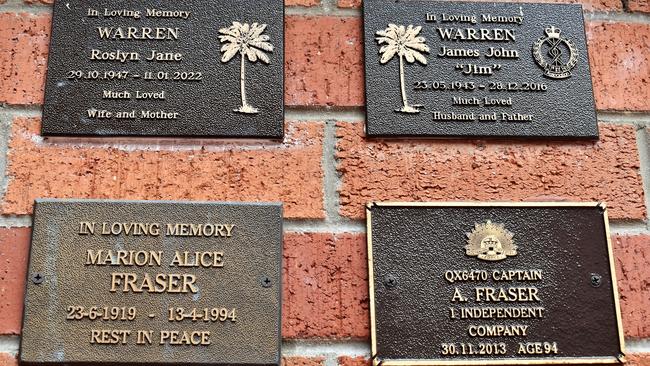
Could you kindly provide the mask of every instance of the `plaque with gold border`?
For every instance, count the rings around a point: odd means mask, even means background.
[[[366,205],[371,329],[371,357],[374,365],[394,366],[419,365],[527,365],[552,364],[613,364],[625,362],[624,341],[606,205],[602,203],[478,202],[377,202]]]

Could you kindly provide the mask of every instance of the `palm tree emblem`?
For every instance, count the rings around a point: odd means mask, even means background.
[[[417,61],[425,66],[428,62],[422,53],[429,53],[430,49],[425,43],[426,39],[418,35],[422,28],[421,26],[413,27],[411,24],[406,27],[393,24],[389,24],[385,30],[380,30],[376,32],[376,40],[381,47],[379,52],[382,56],[380,60],[381,65],[387,63],[397,54],[399,57],[401,94],[402,98],[403,106],[395,111],[397,112],[414,114],[420,112],[416,105],[409,105],[405,88],[404,73],[404,59],[409,63],[413,63]]]
[[[271,52],[275,49],[269,41],[269,36],[262,34],[268,25],[255,23],[251,25],[247,23],[243,24],[235,21],[230,27],[218,29],[220,34],[219,38],[220,42],[224,44],[221,49],[222,54],[221,62],[226,63],[233,59],[235,55],[239,53],[241,57],[240,76],[241,100],[242,105],[233,111],[235,112],[249,114],[255,114],[259,113],[258,109],[248,104],[246,96],[245,83],[245,57],[252,63],[260,61],[266,64],[270,63],[269,57],[264,51]]]

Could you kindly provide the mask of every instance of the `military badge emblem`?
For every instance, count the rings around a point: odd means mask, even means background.
[[[513,238],[514,234],[504,228],[504,224],[496,224],[489,220],[484,223],[475,225],[474,229],[471,233],[467,233],[468,243],[465,247],[467,256],[475,256],[482,260],[491,261],[503,260],[508,256],[513,256],[517,255],[517,247],[514,243]]]
[[[545,29],[546,36],[538,39],[533,45],[532,49],[534,58],[536,62],[544,71],[544,75],[556,79],[563,79],[571,76],[571,70],[576,66],[578,53],[576,46],[573,42],[561,36],[561,29],[552,26]]]

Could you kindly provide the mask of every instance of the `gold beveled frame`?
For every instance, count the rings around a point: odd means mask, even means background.
[[[595,202],[371,202],[366,205],[366,220],[369,282],[370,321],[371,339],[371,357],[373,366],[452,366],[457,365],[484,366],[493,365],[547,365],[570,364],[618,364],[625,363],[625,345],[622,324],[613,252],[611,242],[607,208],[605,203]],[[519,359],[470,360],[416,359],[378,359],[377,354],[377,345],[374,291],[374,270],[372,240],[372,215],[371,210],[372,206],[385,207],[539,207],[551,208],[556,207],[599,207],[603,209],[603,215],[610,269],[618,332],[620,354],[616,356],[604,357],[570,357],[546,359],[535,358]]]

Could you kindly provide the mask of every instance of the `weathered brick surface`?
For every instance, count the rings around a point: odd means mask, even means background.
[[[323,124],[311,122],[288,122],[284,141],[237,145],[225,143],[190,149],[180,149],[174,146],[158,148],[154,146],[121,148],[116,144],[111,145],[77,146],[70,144],[49,143],[39,138],[40,120],[19,118],[14,121],[8,156],[8,170],[9,182],[2,209],[5,214],[30,214],[34,198],[78,198],[200,200],[221,201],[283,201],[286,218],[323,218],[322,168],[321,164]]]
[[[323,357],[308,357],[294,356],[292,357],[282,357],[281,365],[284,366],[324,366],[324,362],[325,358]]]
[[[319,105],[358,106],[364,103],[361,23],[359,18],[343,17],[311,17],[291,16],[286,18],[285,83],[285,100],[288,105]]]
[[[639,23],[619,23],[593,22],[588,24],[586,29],[589,41],[591,70],[597,109],[602,110],[613,110],[646,111],[650,110],[650,25]]]
[[[17,359],[13,356],[10,354],[4,353],[0,353],[0,366],[17,366],[18,364]]]
[[[371,364],[370,360],[368,358],[361,356],[352,357],[350,356],[341,356],[337,358],[338,364],[340,366],[370,366]]]
[[[320,4],[320,0],[285,0],[285,6],[303,6],[307,7],[316,6]]]
[[[20,333],[25,283],[29,251],[30,236],[31,230],[28,228],[0,228],[0,334],[7,335],[15,335]],[[2,362],[0,359],[0,366],[2,366]]]
[[[537,2],[560,3],[579,3],[583,5],[584,10],[588,11],[597,10],[615,11],[623,9],[621,0],[527,0],[521,2]],[[362,0],[338,0],[338,6],[342,8],[358,8],[361,6]],[[495,0],[498,2],[513,2],[513,0]],[[494,2],[494,0],[471,0],[474,1],[479,1]]]
[[[627,337],[642,338],[650,337],[650,282],[650,236],[644,235],[635,235],[633,236],[617,236],[613,238],[614,253],[616,260],[617,280],[618,280],[621,303],[621,309],[625,333]]]
[[[650,0],[628,0],[628,8],[630,11],[637,12],[641,12],[650,13]]]
[[[286,233],[285,237],[284,266],[283,336],[287,338],[368,338],[368,295],[367,272],[367,252],[365,248],[365,234]]]
[[[628,354],[627,357],[628,361],[627,365],[630,366],[650,366],[650,353],[644,353],[640,354]]]
[[[23,13],[0,13],[0,103],[19,104],[37,104],[42,103],[49,40],[50,24],[50,15],[38,15]]]
[[[511,200],[515,201],[556,199],[588,201],[606,201],[611,209],[610,216],[616,219],[642,219],[645,215],[643,193],[634,126],[600,124],[600,140],[596,142],[456,141],[420,140],[399,141],[393,140],[366,140],[363,134],[363,123],[339,122],[337,126],[337,146],[338,170],[343,178],[340,193],[340,214],[351,218],[360,219],[364,217],[364,205],[370,201],[408,201]]]
[[[362,0],[338,0],[338,7],[343,8],[360,8],[362,3]]]

